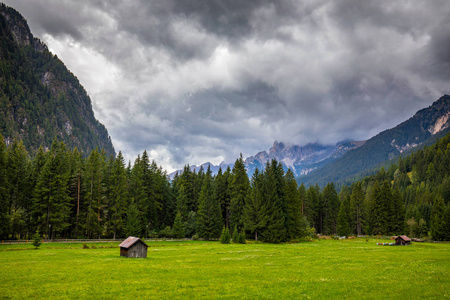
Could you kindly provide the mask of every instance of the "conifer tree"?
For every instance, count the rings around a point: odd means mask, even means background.
[[[184,238],[185,236],[185,232],[184,227],[182,222],[181,213],[179,212],[177,212],[173,225],[172,230],[173,236],[176,238]]]
[[[11,217],[12,218],[14,212],[14,219],[11,220],[10,224],[11,226],[10,231],[13,237],[17,233],[24,233],[20,231],[26,230],[26,226],[20,226],[20,229],[14,224],[26,224],[30,218],[29,209],[32,205],[32,186],[30,186],[30,167],[28,154],[22,142],[15,140],[9,147],[7,150],[7,160],[6,171],[7,178],[5,182],[7,185],[7,206],[8,212]]]
[[[267,207],[264,201],[262,193],[263,193],[263,178],[264,174],[259,173],[259,169],[256,169],[252,177],[251,184],[251,189],[244,208],[244,219],[245,229],[253,233],[256,241],[258,240],[258,233],[262,231],[265,227],[267,223],[268,216]]]
[[[232,173],[232,181],[230,185],[231,196],[230,205],[230,224],[231,228],[237,227],[241,231],[244,227],[244,213],[245,201],[247,197],[249,191],[250,185],[248,177],[245,168],[244,160],[241,153],[239,160],[238,158],[234,165]]]
[[[349,224],[351,220],[350,215],[350,196],[346,196],[342,201],[340,205],[338,216],[337,225],[337,234],[340,236],[348,236],[350,233],[350,229]]]
[[[121,151],[119,153],[114,161],[112,168],[110,180],[110,187],[111,195],[109,208],[111,217],[111,224],[113,232],[113,238],[115,239],[117,234],[118,236],[122,231],[124,224],[124,216],[127,210],[127,179],[125,166],[123,157]]]
[[[232,242],[235,243],[239,243],[239,232],[237,228],[237,227],[236,225],[233,231],[232,238]]]
[[[42,169],[37,182],[34,192],[33,203],[35,214],[38,217],[37,222],[40,228],[47,231],[47,238],[52,238],[69,227],[70,206],[69,185],[69,180],[70,172],[68,160],[68,155],[65,149],[64,143],[59,143],[55,140],[52,145],[50,152],[45,164]]]
[[[277,177],[280,174],[276,172],[276,161],[272,161],[272,163],[267,163],[266,170],[264,180],[264,186],[263,188],[264,202],[267,208],[267,222],[263,232],[262,233],[262,240],[266,242],[275,243],[279,243],[285,241],[286,239],[285,216],[283,212],[282,202],[281,197],[278,192],[277,185]]]
[[[231,238],[229,230],[226,226],[223,226],[222,232],[220,238],[220,243],[223,244],[230,244],[231,240]]]
[[[100,214],[101,207],[105,205],[105,194],[104,196],[105,182],[104,174],[105,163],[101,155],[97,149],[93,149],[87,159],[85,172],[83,174],[82,182],[84,186],[84,196],[82,196],[83,200],[80,204],[80,214],[79,218],[82,218],[82,225],[85,235],[91,238],[99,236],[101,231]]]
[[[142,223],[137,205],[135,204],[137,203],[131,203],[128,208],[126,214],[124,222],[124,231],[126,236],[141,236],[142,230]]]
[[[35,246],[35,249],[38,249],[41,244],[41,237],[39,233],[39,230],[36,230],[35,234],[33,236],[33,246]]]
[[[339,202],[339,198],[336,191],[333,183],[328,183],[324,189],[322,195],[324,206],[324,234],[335,234],[337,230],[337,222],[339,207],[340,206]]]
[[[352,193],[350,199],[351,210],[351,214],[353,222],[352,230],[353,232],[355,227],[356,228],[356,232],[358,236],[362,234],[363,223],[364,199],[364,194],[362,188],[361,182],[357,182],[353,187]]]
[[[446,209],[443,198],[439,196],[437,196],[434,201],[433,207],[431,215],[430,233],[433,240],[440,241],[446,240],[448,238],[447,233],[447,223],[446,225],[447,218],[446,213]]]
[[[208,167],[207,173],[205,175],[203,182],[202,188],[200,193],[197,217],[197,232],[199,237],[208,240],[212,238],[219,238],[220,236],[222,225],[222,218],[220,208],[220,204],[216,200],[213,194],[213,181],[210,168]]]
[[[398,189],[394,189],[392,195],[391,216],[390,214],[389,219],[391,222],[390,228],[392,234],[398,235],[403,234],[406,226],[405,219],[405,211],[404,206],[402,202],[402,198],[399,190]]]
[[[8,186],[7,177],[7,166],[6,147],[3,136],[0,133],[0,239],[6,239],[8,234],[8,213],[9,203],[7,193]]]
[[[290,168],[286,173],[285,177],[286,191],[286,210],[287,226],[287,237],[291,239],[299,238],[300,236],[302,216],[301,197],[300,191],[298,187],[293,173]]]
[[[229,176],[231,171],[228,166],[227,170],[224,174],[221,168],[219,168],[218,173],[214,180],[214,196],[216,199],[216,201],[220,203],[221,207],[222,218],[224,222],[224,225],[228,228],[230,225],[230,204],[229,181]]]

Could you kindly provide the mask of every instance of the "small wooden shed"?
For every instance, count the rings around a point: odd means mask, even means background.
[[[404,235],[403,236],[399,236],[395,237],[396,245],[407,245],[411,244],[411,239],[408,237]]]
[[[122,256],[130,258],[146,258],[147,256],[147,251],[148,245],[139,238],[130,236],[119,245],[120,249],[120,256]]]

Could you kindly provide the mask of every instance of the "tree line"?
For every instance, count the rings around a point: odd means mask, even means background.
[[[196,237],[204,239],[218,239],[224,228],[243,234],[248,238],[275,243],[301,239],[315,232],[330,235],[377,235],[406,234],[419,237],[430,236],[436,240],[450,240],[450,136],[405,158],[401,158],[386,171],[382,169],[374,175],[345,187],[338,194],[333,183],[328,183],[322,190],[318,185],[306,187],[298,184],[291,170],[284,170],[281,164],[275,160],[269,161],[263,170],[258,170],[249,178],[241,155],[232,168],[221,170],[214,177],[209,169],[192,171],[188,165],[171,180],[165,171],[149,158],[146,150],[131,163],[126,164],[120,151],[117,156],[107,156],[104,151],[93,150],[87,157],[75,148],[71,150],[62,142],[55,140],[47,152],[41,147],[35,157],[30,157],[21,141],[15,141],[7,147],[0,134],[0,239],[30,238],[37,230],[47,238],[121,238],[131,235],[145,237]]]

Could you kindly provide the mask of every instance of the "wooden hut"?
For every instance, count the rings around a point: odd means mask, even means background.
[[[122,256],[130,258],[146,258],[147,256],[147,251],[148,245],[140,239],[139,238],[130,236],[119,245],[120,249],[120,256]]]
[[[395,237],[395,242],[396,240],[395,244],[398,245],[407,245],[411,244],[411,239],[409,237],[402,235],[404,236],[399,236]]]

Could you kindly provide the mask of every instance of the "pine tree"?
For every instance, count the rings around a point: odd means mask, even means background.
[[[438,195],[435,199],[432,210],[431,217],[430,231],[432,239],[438,241],[444,241],[447,237],[447,223],[446,225],[447,218],[446,213],[446,209],[443,198]]]
[[[230,244],[231,240],[231,238],[229,230],[226,226],[223,226],[222,232],[220,238],[220,243],[223,244]]]
[[[226,227],[230,227],[230,204],[229,181],[229,176],[231,171],[230,172],[229,166],[223,175],[220,167],[214,181],[214,196],[216,199],[216,201],[220,203],[221,207],[222,218]]]
[[[141,236],[142,230],[142,221],[140,217],[139,211],[137,206],[136,203],[132,203],[128,208],[126,214],[124,222],[124,231],[126,236],[133,236],[137,237]]]
[[[259,173],[259,169],[256,169],[252,177],[251,183],[251,187],[250,192],[245,204],[244,211],[244,221],[245,229],[253,233],[255,237],[255,241],[259,240],[258,239],[258,233],[261,232],[266,225],[268,216],[267,207],[265,203],[262,195],[263,179],[264,174]]]
[[[233,231],[232,238],[232,242],[235,243],[239,243],[239,232],[237,228],[237,227],[236,225]]]
[[[336,234],[337,230],[337,221],[340,203],[339,205],[339,198],[336,191],[333,183],[328,183],[324,189],[322,195],[324,206],[324,234]]]
[[[248,177],[245,168],[244,160],[241,153],[240,158],[236,160],[233,168],[232,175],[232,181],[230,185],[231,196],[230,205],[230,224],[231,228],[237,227],[241,231],[244,227],[244,213],[245,201],[247,197],[249,190],[250,186]]]
[[[172,230],[173,236],[176,238],[184,238],[185,236],[184,225],[183,227],[181,213],[179,212],[177,212],[173,225]]]
[[[337,234],[340,236],[348,236],[350,233],[350,229],[349,224],[351,219],[350,216],[350,196],[346,196],[342,201],[339,209],[337,225]]]
[[[396,188],[393,192],[392,197],[391,215],[389,216],[389,220],[391,220],[391,233],[397,235],[404,233],[405,227],[406,226],[405,221],[405,211],[400,191]]]
[[[40,229],[47,230],[47,238],[52,238],[61,233],[69,227],[69,219],[70,215],[71,199],[69,195],[69,182],[70,172],[68,160],[68,154],[63,143],[59,143],[55,140],[52,145],[50,152],[45,164],[42,169],[37,182],[36,186],[34,190],[33,205],[35,213],[34,215],[38,217],[37,221]]]
[[[113,238],[115,239],[117,235],[121,234],[124,224],[124,216],[127,210],[127,178],[125,166],[122,154],[120,151],[119,153],[114,161],[112,168],[109,186],[110,194],[110,203],[109,207],[110,215],[110,219],[113,232]]]
[[[264,200],[264,204],[267,208],[267,224],[263,231],[261,240],[265,242],[276,243],[284,242],[286,238],[285,217],[283,211],[283,205],[281,197],[283,197],[278,193],[277,184],[278,180],[277,178],[280,174],[276,171],[277,165],[276,161],[267,164],[265,173],[263,190]]]
[[[361,182],[357,182],[353,187],[352,193],[350,198],[351,214],[353,222],[353,228],[357,228],[356,229],[357,236],[362,235],[363,221],[364,201],[364,195]]]
[[[87,159],[85,170],[82,174],[84,178],[80,179],[83,185],[82,189],[85,193],[80,197],[84,200],[80,204],[79,218],[83,220],[80,221],[85,235],[91,238],[99,236],[102,230],[101,217],[101,208],[106,205],[105,200],[105,183],[106,179],[104,175],[105,169],[106,167],[103,158],[97,149],[93,149]],[[110,164],[112,164],[112,160],[110,160]]]
[[[222,224],[222,218],[220,208],[220,204],[216,200],[213,194],[213,182],[209,166],[204,178],[202,188],[200,193],[197,217],[197,232],[199,237],[208,240],[212,238],[219,238],[220,236]]]
[[[0,239],[6,239],[8,234],[8,216],[9,200],[7,194],[8,184],[7,179],[7,172],[6,174],[7,166],[6,147],[3,136],[0,133]]]
[[[287,229],[287,237],[291,239],[295,239],[300,237],[301,226],[302,216],[302,207],[300,190],[298,188],[293,172],[289,169],[286,173],[285,177],[286,187],[286,207]]]
[[[30,216],[30,207],[32,207],[32,188],[30,185],[30,166],[28,154],[22,141],[17,141],[15,140],[7,150],[7,159],[6,172],[7,178],[5,182],[7,185],[7,205],[8,213],[12,219],[14,212],[14,222],[10,222],[11,227],[9,230],[13,238],[16,233],[21,234],[26,229],[26,225],[19,228],[14,224],[27,224]]]
[[[35,246],[35,249],[38,249],[41,244],[41,237],[39,233],[39,230],[36,230],[35,234],[33,236],[33,246]]]

